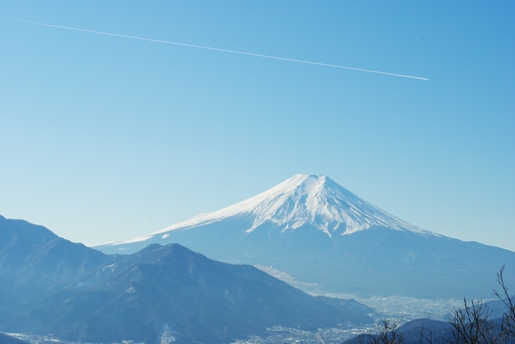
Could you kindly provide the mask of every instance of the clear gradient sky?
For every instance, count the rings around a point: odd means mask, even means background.
[[[297,173],[325,174],[360,197],[414,225],[452,237],[515,250],[515,2],[511,1],[159,1],[0,1],[0,214],[8,218],[19,218],[43,225],[66,239],[92,245],[144,235],[203,212],[214,211],[260,193]],[[424,77],[426,81],[226,53],[34,25],[16,19],[175,42]]]

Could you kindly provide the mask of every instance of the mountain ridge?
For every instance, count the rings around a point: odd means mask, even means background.
[[[254,335],[267,336],[267,328],[278,325],[313,329],[341,324],[370,322],[371,309],[354,301],[319,298],[309,295],[249,265],[234,265],[215,261],[178,244],[162,245],[154,244],[132,255],[108,255],[58,237],[46,228],[23,221],[2,218],[0,222],[1,243],[0,254],[3,258],[0,265],[0,332],[46,335],[52,333],[55,337],[76,342],[120,342],[126,340],[155,343],[164,328],[168,328],[179,343],[203,342],[208,343],[228,342]],[[39,239],[32,236],[35,231],[41,235]]]

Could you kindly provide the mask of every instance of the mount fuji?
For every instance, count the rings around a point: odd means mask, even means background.
[[[259,265],[276,272],[299,285],[332,292],[347,293],[363,296],[374,295],[399,295],[430,298],[451,297],[490,297],[496,281],[496,273],[501,266],[506,264],[507,276],[515,276],[515,252],[471,242],[465,242],[447,237],[412,225],[384,211],[355,195],[324,175],[303,175],[299,174],[258,195],[215,212],[199,215],[151,234],[128,240],[95,247],[105,253],[131,254],[153,243],[165,244],[179,243],[212,258],[228,262]]]

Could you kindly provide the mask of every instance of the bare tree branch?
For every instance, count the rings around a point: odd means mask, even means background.
[[[507,342],[514,343],[515,341],[515,303],[514,296],[510,296],[507,286],[505,284],[503,275],[504,269],[504,264],[500,269],[500,270],[497,274],[497,279],[502,291],[501,294],[494,289],[494,294],[499,298],[507,308],[507,311],[503,313],[502,326],[502,332],[504,333]]]

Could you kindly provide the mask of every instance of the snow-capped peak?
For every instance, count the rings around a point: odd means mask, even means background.
[[[246,229],[247,233],[254,231],[266,222],[271,222],[282,228],[282,230],[295,229],[305,225],[309,225],[323,231],[329,236],[349,234],[375,226],[387,227],[392,229],[412,231],[422,233],[431,233],[401,220],[381,210],[342,187],[324,175],[308,175],[298,174],[262,193],[243,201],[215,212],[198,215],[186,221],[171,226],[152,234],[151,236],[169,231],[194,227],[223,220],[230,217],[239,216],[251,221],[251,226]]]

